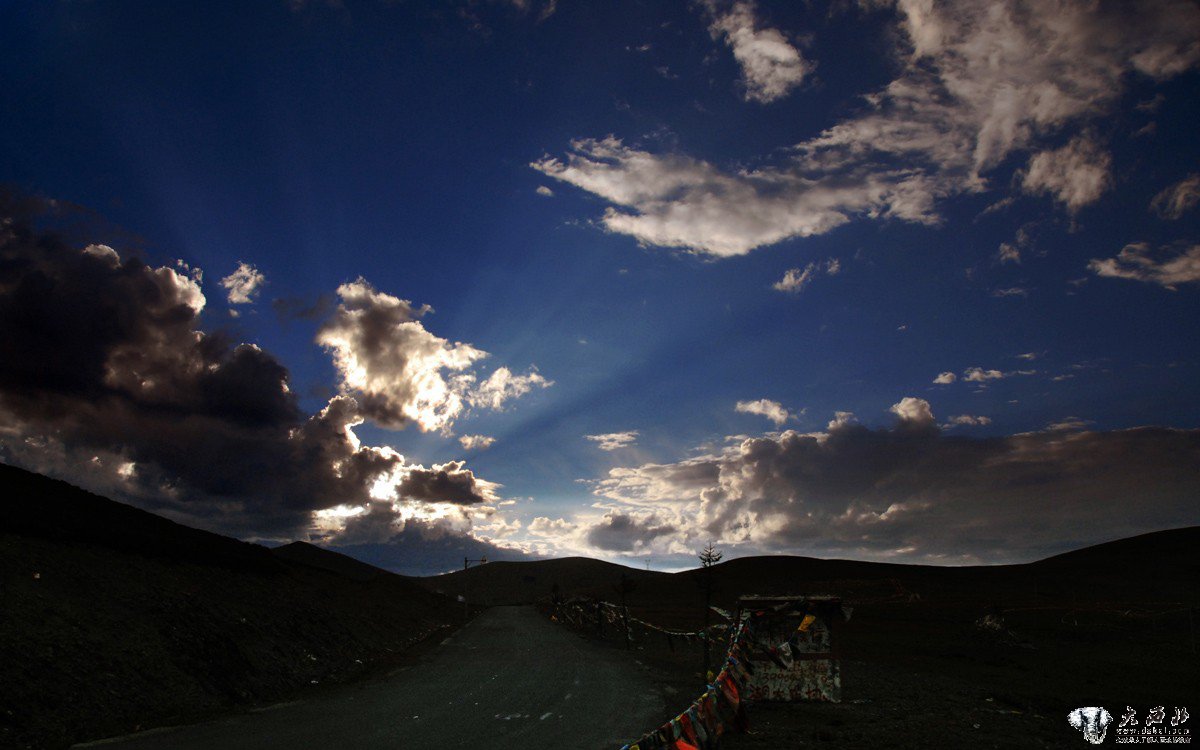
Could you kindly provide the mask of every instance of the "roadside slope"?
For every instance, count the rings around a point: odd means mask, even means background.
[[[400,576],[395,575],[319,550],[323,565],[295,561],[296,549],[277,555],[267,548],[196,530],[32,473],[0,465],[0,637],[0,747],[56,747],[287,696],[312,685],[347,679],[462,616],[460,607]]]

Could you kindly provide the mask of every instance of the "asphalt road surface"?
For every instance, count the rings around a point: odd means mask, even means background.
[[[322,748],[413,750],[452,748],[559,748],[615,750],[668,718],[662,698],[642,668],[626,653],[591,643],[552,623],[528,607],[498,607],[486,611],[439,646],[428,661],[399,671],[385,678],[344,687],[322,696],[192,726],[156,730],[88,744],[81,747],[171,750],[260,750]]]

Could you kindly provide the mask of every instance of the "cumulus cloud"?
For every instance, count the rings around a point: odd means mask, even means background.
[[[265,276],[256,268],[252,265],[239,261],[237,268],[229,275],[221,279],[221,284],[227,291],[227,299],[230,304],[248,304],[253,302],[255,296],[265,282]]]
[[[154,267],[102,244],[78,249],[40,227],[54,224],[54,210],[4,194],[0,202],[0,372],[0,460],[71,481],[196,526],[251,538],[288,538],[336,531],[360,514],[378,521],[386,509],[414,519],[458,508],[474,514],[492,512],[499,486],[478,477],[460,461],[425,466],[411,462],[389,447],[364,446],[354,432],[372,413],[349,394],[336,395],[317,414],[303,414],[290,387],[288,369],[263,349],[204,332],[197,326],[206,301],[193,275],[170,267]]]
[[[636,443],[639,433],[636,429],[628,431],[590,435],[586,435],[585,439],[597,443],[597,447],[605,451],[612,451],[632,446]]]
[[[498,485],[477,478],[471,470],[465,468],[465,463],[461,461],[453,461],[440,465],[435,465],[429,469],[419,466],[404,467],[400,480],[396,483],[392,492],[396,497],[430,503],[442,502],[467,505],[493,502],[499,499],[495,493]]]
[[[757,16],[757,7],[753,1],[740,0],[730,5],[712,0],[704,3],[710,19],[709,30],[714,39],[722,40],[731,50],[741,70],[745,100],[765,104],[781,99],[800,84],[813,67],[779,30],[763,26]]]
[[[1032,157],[1022,179],[1023,190],[1035,194],[1048,193],[1073,213],[1085,206],[1094,202],[1111,186],[1111,156],[1089,137],[1081,135],[1060,149],[1040,152]]]
[[[433,310],[429,306],[415,307],[412,303],[377,290],[362,278],[338,287],[339,305],[331,318],[318,331],[317,342],[331,353],[341,378],[341,389],[357,399],[365,415],[384,427],[401,428],[415,422],[422,430],[447,432],[468,407],[501,409],[506,401],[552,384],[535,371],[516,376],[506,367],[500,367],[481,383],[470,368],[489,354],[467,343],[452,343],[428,331],[419,320]]]
[[[955,373],[950,371],[946,371],[938,374],[932,382],[936,384],[952,384],[958,379]]]
[[[527,531],[533,535],[559,539],[567,536],[576,529],[577,525],[562,518],[552,519],[544,516],[534,517],[527,527]]]
[[[897,403],[897,411],[918,418],[919,430],[907,418],[891,429],[872,429],[848,423],[833,424],[825,433],[803,434],[793,431],[745,440],[725,450],[672,463],[616,468],[594,483],[594,493],[609,511],[590,527],[594,546],[616,551],[687,550],[707,539],[744,554],[774,552],[929,562],[1006,562],[1030,560],[1080,545],[1197,522],[1194,500],[1200,485],[1200,431],[1145,428],[1109,432],[1047,431],[988,438],[947,437],[938,426],[924,422],[929,406],[917,399]]]
[[[1098,276],[1133,280],[1156,284],[1173,291],[1181,284],[1200,282],[1200,244],[1187,247],[1164,247],[1153,253],[1148,243],[1139,242],[1127,245],[1113,258],[1089,260],[1088,269]]]
[[[592,546],[600,550],[620,552],[635,552],[646,547],[657,538],[673,533],[676,529],[671,525],[660,522],[657,516],[653,514],[639,516],[627,513],[610,512],[599,522],[591,526],[586,535],[586,541]]]
[[[416,308],[409,302],[376,290],[362,278],[338,287],[337,293],[341,301],[334,315],[319,330],[316,341],[330,351],[341,376],[343,389],[355,394],[365,412],[381,425],[400,428],[414,421],[424,430],[444,429],[464,410],[464,378],[453,379],[452,373],[465,371],[488,354],[468,344],[449,342],[427,331],[418,319],[432,310],[427,306]]]
[[[848,425],[855,424],[857,420],[854,414],[848,411],[835,411],[834,418],[828,423],[827,430],[833,430]]]
[[[1172,220],[1181,218],[1183,214],[1200,204],[1200,172],[1190,175],[1181,181],[1166,188],[1154,196],[1149,207],[1162,218]]]
[[[480,435],[463,435],[459,437],[459,442],[465,450],[484,450],[491,447],[496,441],[495,437]]]
[[[929,403],[923,399],[912,397],[903,397],[901,401],[890,407],[890,411],[899,417],[902,423],[907,423],[914,426],[929,425],[934,424],[934,417]]]
[[[773,290],[797,294],[804,290],[813,280],[815,276],[823,272],[829,275],[836,275],[841,271],[840,261],[832,257],[823,263],[811,262],[803,269],[797,268],[788,269],[780,280],[772,285]]]
[[[546,186],[542,185],[536,189],[536,194],[543,197],[553,197],[553,190]]]
[[[948,196],[988,189],[987,175],[1014,153],[1037,151],[1024,178],[1026,189],[1049,192],[1073,211],[1090,202],[1107,186],[1107,158],[1089,138],[1078,136],[1057,152],[1044,149],[1047,139],[1094,121],[1111,110],[1124,91],[1126,77],[1135,73],[1162,80],[1195,67],[1200,57],[1200,8],[1188,0],[1147,0],[1137,3],[1097,4],[1080,0],[1035,6],[1023,0],[969,0],[936,4],[921,0],[901,0],[883,4],[897,9],[899,75],[882,89],[865,97],[863,110],[794,146],[778,159],[752,167],[725,168],[679,152],[654,152],[614,137],[577,139],[564,159],[547,155],[531,165],[538,171],[609,201],[601,222],[608,231],[632,236],[645,245],[684,248],[717,257],[739,255],[786,239],[825,233],[857,217],[937,224],[937,203]],[[1095,164],[1080,163],[1085,156],[1097,159]]]
[[[753,401],[738,401],[735,406],[736,412],[764,416],[778,427],[793,417],[779,402],[767,399],[760,399]]]

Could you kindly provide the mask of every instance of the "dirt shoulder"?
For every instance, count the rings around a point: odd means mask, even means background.
[[[1187,608],[1196,602],[1165,601],[1119,602],[1096,600],[1063,603],[1044,597],[1024,601],[1013,599],[998,607],[986,591],[943,593],[910,601],[850,601],[855,611],[842,633],[842,702],[756,703],[749,707],[750,733],[726,735],[723,748],[786,748],[969,747],[1002,748],[1059,747],[1083,743],[1082,735],[1067,723],[1067,713],[1079,706],[1105,706],[1117,717],[1127,704],[1143,715],[1153,706],[1193,706],[1199,702]],[[700,652],[697,644],[636,630],[630,656],[652,668],[669,697],[667,721],[704,690],[699,675]],[[664,601],[659,609],[643,606],[630,611],[648,621],[684,625],[683,607]],[[614,649],[624,650],[622,634],[610,629],[606,639]],[[599,638],[594,627],[576,628],[582,637]],[[991,625],[979,624],[990,613]]]

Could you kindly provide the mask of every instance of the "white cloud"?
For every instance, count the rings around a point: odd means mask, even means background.
[[[780,426],[793,416],[778,402],[767,399],[760,399],[753,401],[737,401],[735,408],[736,412],[763,416],[773,422],[776,426]]]
[[[916,425],[929,425],[934,423],[934,419],[930,405],[926,400],[913,397],[903,397],[901,401],[891,406],[889,410],[904,422]]]
[[[540,196],[547,197],[552,197],[554,194],[553,190],[546,186],[542,185],[536,189],[536,194]]]
[[[997,288],[991,292],[991,297],[1002,298],[1015,296],[1024,297],[1028,297],[1029,292],[1028,289],[1021,287],[1009,287],[1007,288]]]
[[[249,304],[265,282],[265,276],[252,265],[239,261],[238,266],[231,274],[223,278],[220,283],[228,292],[227,300],[231,304]]]
[[[1146,242],[1127,244],[1115,258],[1089,260],[1088,269],[1099,276],[1134,280],[1161,285],[1165,288],[1174,291],[1179,284],[1200,282],[1200,245],[1176,249],[1164,247],[1154,254]]]
[[[800,293],[812,282],[816,275],[823,271],[829,275],[837,275],[841,270],[841,262],[833,257],[823,263],[811,262],[803,269],[797,268],[788,269],[780,280],[773,284],[772,288],[778,291],[796,294]]]
[[[1040,152],[1032,157],[1022,179],[1022,185],[1025,191],[1033,194],[1049,193],[1072,213],[1097,200],[1111,185],[1111,156],[1088,136],[1079,136],[1058,150]]]
[[[629,235],[646,245],[685,248],[717,257],[735,256],[785,239],[823,234],[857,217],[938,224],[937,202],[951,195],[988,189],[987,174],[1014,153],[1044,149],[1047,139],[1094,121],[1111,110],[1124,91],[1125,77],[1134,72],[1161,80],[1194,67],[1200,57],[1200,10],[1191,0],[1104,4],[1066,1],[1032,9],[1019,0],[969,0],[935,5],[927,0],[899,0],[899,75],[884,88],[865,97],[865,110],[794,146],[775,162],[730,170],[682,153],[654,153],[613,137],[575,140],[564,160],[547,155],[531,165],[543,173],[608,200],[602,223],[611,232]],[[1027,189],[1050,191],[1072,211],[1094,199],[1107,184],[1107,156],[1094,150],[1092,140],[1077,138],[1063,149],[1034,156],[1025,179]],[[1080,163],[1084,155],[1096,158],[1098,163]]]
[[[546,388],[552,386],[553,382],[546,379],[537,372],[535,368],[525,375],[515,375],[506,367],[499,367],[489,377],[467,392],[469,404],[476,407],[500,410],[507,401],[523,396],[535,388]]]
[[[561,518],[553,519],[544,516],[534,517],[527,527],[527,531],[532,535],[545,537],[560,538],[566,537],[578,527],[573,523]]]
[[[756,4],[750,0],[740,0],[725,8],[720,8],[717,0],[708,0],[706,6],[711,19],[709,29],[714,39],[722,39],[731,50],[741,70],[745,100],[765,104],[781,99],[800,84],[813,67],[779,30],[763,27],[756,15]]]
[[[489,354],[466,343],[452,343],[427,331],[419,319],[432,311],[428,306],[414,307],[412,303],[378,291],[362,279],[339,286],[340,304],[332,317],[319,329],[316,341],[332,354],[343,392],[355,395],[363,414],[385,427],[402,427],[414,422],[424,431],[440,430],[446,433],[468,407],[499,409],[509,399],[528,393],[534,387],[546,387],[552,384],[535,371],[519,376],[502,366],[480,383],[470,368]]]
[[[1179,219],[1185,213],[1200,204],[1200,173],[1194,173],[1177,183],[1166,188],[1154,196],[1149,207],[1161,217],[1167,219]]]
[[[490,436],[480,435],[463,435],[459,437],[459,442],[465,450],[484,450],[491,447],[496,442],[496,438]]]
[[[950,417],[947,424],[942,427],[949,428],[957,426],[985,426],[992,423],[991,418],[984,416],[964,415],[954,415]]]
[[[797,268],[788,269],[781,280],[772,285],[775,290],[792,293],[799,293],[811,283],[814,272],[814,264],[810,263],[804,270]]]
[[[1020,248],[1010,243],[1001,243],[998,252],[998,258],[1001,264],[1011,262],[1019,264],[1021,261],[1021,255]]]
[[[572,150],[563,161],[548,155],[530,165],[544,174],[576,186],[630,210],[609,207],[601,220],[608,231],[629,235],[646,245],[685,248],[720,257],[742,255],[759,246],[772,244],[791,237],[822,234],[849,220],[848,211],[865,211],[896,190],[886,184],[887,174],[863,176],[864,184],[828,185],[777,169],[729,174],[706,162],[677,154],[659,155],[627,146],[611,135],[603,139],[580,139],[572,142]]]
[[[835,411],[834,418],[827,424],[827,429],[831,431],[843,427],[856,423],[856,418],[853,412],[845,411]]]
[[[964,382],[979,383],[1017,376],[1028,376],[1037,374],[1038,370],[1018,370],[1002,371],[995,369],[987,369],[976,366],[965,368],[961,377]],[[959,378],[953,372],[942,372],[932,381],[937,384],[948,384],[956,382]],[[1034,356],[1018,355],[1022,359],[1032,359]]]
[[[585,435],[585,439],[597,443],[597,447],[605,451],[612,451],[632,446],[636,443],[639,432],[636,430],[590,435]]]
[[[1000,371],[993,369],[985,370],[980,367],[968,367],[963,374],[963,379],[968,382],[984,382],[989,380],[1005,378],[1005,374]]]

